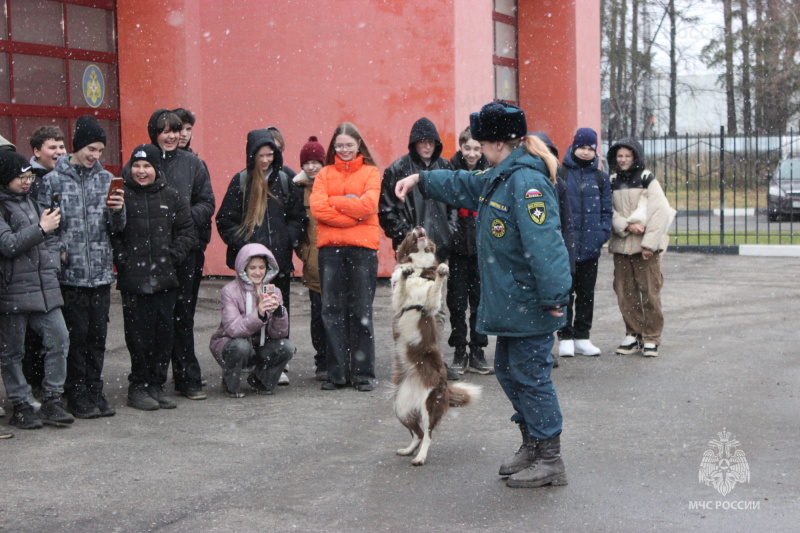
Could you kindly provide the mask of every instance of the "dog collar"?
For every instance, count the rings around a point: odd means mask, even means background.
[[[407,311],[414,310],[416,310],[422,312],[424,311],[424,307],[421,305],[413,305],[405,307],[401,311],[401,315]]]

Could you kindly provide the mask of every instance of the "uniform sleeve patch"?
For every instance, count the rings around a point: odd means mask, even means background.
[[[541,192],[537,189],[533,188],[528,190],[525,194],[525,199],[538,198],[542,197],[543,196]]]
[[[546,219],[546,208],[544,202],[533,202],[528,204],[527,208],[530,216],[534,223],[540,225],[544,223]]]
[[[508,212],[509,208],[506,206],[498,203],[494,201],[490,201],[489,204],[492,208],[499,210],[503,212]]]
[[[500,219],[494,219],[491,224],[491,232],[494,237],[499,238],[504,236],[506,231],[506,227],[504,221]]]

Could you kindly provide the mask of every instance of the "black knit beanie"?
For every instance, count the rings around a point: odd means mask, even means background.
[[[13,151],[0,151],[0,185],[7,187],[12,180],[30,170],[31,166],[29,162],[25,157],[18,153]]]
[[[75,130],[73,137],[73,153],[78,151],[90,144],[97,142],[106,143],[106,134],[99,122],[92,116],[86,115],[78,118],[76,123]]]

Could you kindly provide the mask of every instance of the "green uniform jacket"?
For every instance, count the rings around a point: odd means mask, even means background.
[[[476,326],[480,333],[499,336],[522,337],[552,333],[565,325],[565,317],[554,317],[546,310],[567,305],[571,279],[568,253],[561,236],[558,203],[554,185],[546,178],[547,169],[543,161],[520,146],[495,168],[480,172],[438,170],[422,173],[419,186],[424,195],[454,206],[478,211],[476,237],[481,285],[481,297]]]

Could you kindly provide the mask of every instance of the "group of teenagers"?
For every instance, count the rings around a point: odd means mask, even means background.
[[[365,140],[352,122],[337,125],[326,150],[314,136],[301,148],[299,174],[284,165],[283,139],[276,127],[250,131],[246,143],[246,168],[232,177],[215,218],[218,233],[227,245],[226,263],[236,274],[220,293],[221,321],[208,346],[222,369],[222,391],[235,399],[245,395],[244,381],[256,393],[271,394],[288,379],[284,370],[297,349],[289,339],[289,301],[293,251],[303,260],[303,282],[309,290],[315,375],[326,391],[350,387],[367,392],[375,388],[375,348],[371,310],[377,282],[379,240],[382,231],[396,245],[418,224],[437,245],[437,260],[449,262],[451,272],[446,299],[452,325],[448,344],[455,350],[447,379],[458,379],[463,372],[494,373],[511,402],[524,441],[514,456],[499,468],[511,486],[538,486],[566,481],[560,453],[561,413],[551,379],[553,332],[559,332],[559,355],[600,355],[589,339],[599,254],[605,241],[614,255],[614,286],[627,333],[616,353],[657,356],[662,327],[660,257],[667,244],[672,211],[636,140],[622,138],[607,152],[611,176],[600,170],[596,132],[579,128],[559,167],[557,149],[543,132],[529,133],[523,109],[494,101],[470,116],[470,126],[459,135],[459,152],[449,161],[441,157],[443,146],[434,123],[422,117],[411,128],[407,153],[387,168],[382,178]],[[113,176],[99,163],[107,139],[101,125],[89,115],[76,120],[71,154],[65,153],[63,132],[51,126],[38,129],[31,138],[34,157],[29,161],[8,145],[0,153],[0,369],[11,406],[11,424],[26,430],[116,414],[103,393],[102,371],[112,284],[121,292],[125,338],[131,361],[127,405],[145,411],[177,407],[165,389],[171,362],[176,392],[192,400],[206,399],[194,345],[194,312],[216,205],[207,167],[189,148],[195,116],[185,109],[158,109],[147,124],[151,143],[137,146],[122,171],[122,187],[112,187]],[[483,357],[489,334],[497,336],[493,369]],[[443,332],[443,313],[436,321]]]

